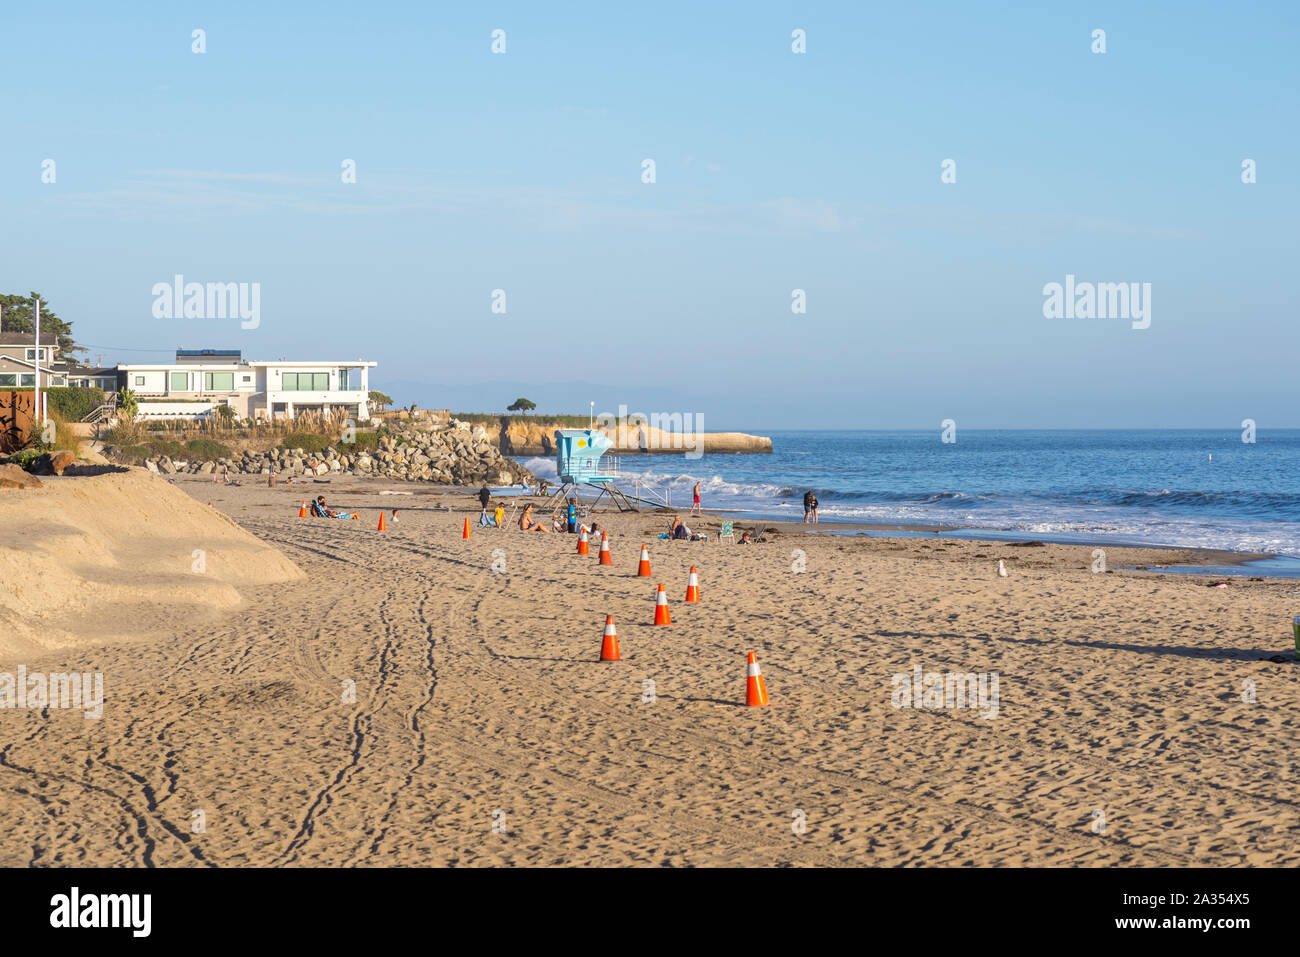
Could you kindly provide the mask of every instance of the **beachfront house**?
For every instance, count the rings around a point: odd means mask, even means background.
[[[0,388],[30,388],[36,385],[36,374],[39,367],[42,387],[62,387],[68,385],[69,371],[81,372],[80,368],[58,359],[58,347],[52,337],[46,336],[37,347],[34,333],[10,332],[0,332]]]
[[[239,350],[177,350],[174,364],[134,364],[117,366],[118,384],[136,394],[142,419],[200,419],[208,417],[217,406],[228,405],[239,418],[266,419],[291,418],[307,410],[328,413],[339,409],[358,423],[370,419],[368,372],[377,363],[364,361],[331,361],[245,360]]]

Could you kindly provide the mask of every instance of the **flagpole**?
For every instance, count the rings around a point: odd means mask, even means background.
[[[35,312],[34,326],[35,350],[35,364],[34,415],[40,428],[44,430],[44,418],[41,414],[41,390],[40,367],[40,303],[39,296],[34,298]]]

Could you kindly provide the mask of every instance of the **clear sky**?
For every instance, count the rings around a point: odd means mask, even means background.
[[[375,359],[372,383],[406,405],[498,410],[521,393],[545,410],[697,412],[711,428],[930,428],[951,417],[962,427],[1235,427],[1248,416],[1262,428],[1300,425],[1299,3],[399,3],[75,2],[5,5],[1,13],[0,292],[41,291],[105,361],[164,361],[174,348],[241,348],[247,358]],[[261,283],[261,325],[242,330],[237,320],[154,318],[152,287],[180,273],[189,281]],[[1151,283],[1151,326],[1139,331],[1122,319],[1044,319],[1043,287],[1070,274],[1082,281]],[[506,315],[490,312],[492,290],[506,290]],[[807,314],[791,312],[793,289],[806,290]],[[792,53],[792,30],[806,30],[806,54]],[[343,160],[356,160],[357,183],[341,182]],[[941,183],[943,160],[956,160],[956,183]],[[195,28],[206,30],[206,54],[191,52]],[[493,30],[505,30],[506,53],[491,53]],[[656,161],[656,183],[641,182],[645,158]],[[1094,29],[1105,29],[1106,53],[1092,53]],[[1246,158],[1255,160],[1257,183],[1241,182]],[[55,160],[56,182],[42,183],[43,160]]]

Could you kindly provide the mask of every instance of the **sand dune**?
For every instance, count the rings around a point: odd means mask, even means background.
[[[290,581],[303,577],[293,563],[222,515],[143,469],[111,470],[92,476],[46,477],[41,489],[0,491],[0,656],[6,657],[156,633],[178,619],[240,606],[240,586]]]

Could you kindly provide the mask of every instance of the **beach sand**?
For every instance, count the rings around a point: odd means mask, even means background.
[[[1180,557],[1150,549],[1107,549],[1108,574],[1091,573],[1091,547],[806,534],[802,527],[776,524],[757,545],[658,541],[663,515],[596,515],[610,529],[614,568],[575,555],[573,536],[478,529],[463,542],[462,520],[479,512],[466,490],[334,478],[329,484],[225,487],[183,478],[175,485],[281,551],[306,576],[260,585],[253,574],[236,583],[239,603],[201,609],[136,607],[129,640],[103,641],[105,606],[81,610],[85,646],[0,653],[0,670],[102,671],[107,699],[99,721],[68,711],[1,710],[0,865],[227,866],[314,865],[658,865],[833,866],[998,865],[1290,865],[1300,862],[1297,736],[1300,678],[1290,635],[1294,581],[1236,579],[1217,589],[1204,578],[1117,569]],[[998,713],[989,720],[978,709],[894,707],[894,675],[928,671],[998,674]],[[334,508],[361,508],[362,521],[297,519],[298,501],[324,492]],[[744,708],[746,652],[756,651],[772,702],[767,708]],[[616,620],[623,661],[597,663],[607,613]],[[656,583],[668,591],[674,626],[651,626]],[[169,534],[165,559],[188,563],[192,542]],[[699,567],[701,603],[683,604],[689,566]],[[640,544],[649,544],[654,578],[635,578]],[[377,532],[378,509],[397,506],[400,520]],[[75,609],[64,608],[61,625],[76,635]]]

